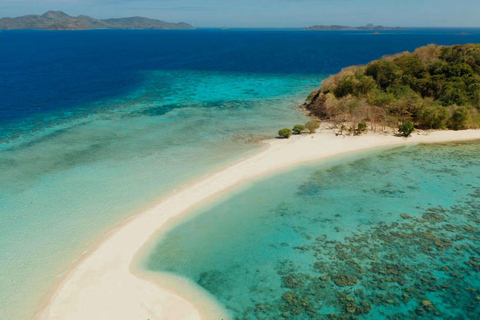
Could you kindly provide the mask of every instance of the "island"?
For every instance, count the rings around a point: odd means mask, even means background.
[[[84,15],[73,17],[61,11],[49,11],[41,15],[29,15],[12,18],[6,17],[0,19],[0,30],[83,30],[106,29],[195,29],[192,25],[183,22],[177,23],[173,23],[165,22],[160,20],[141,17],[115,18],[111,19],[97,19]]]
[[[424,129],[449,129],[458,130],[480,128],[480,44],[472,44],[449,46],[432,45],[417,48],[413,53],[407,52],[385,57],[365,65],[348,67],[324,80],[320,89],[312,92],[303,106],[310,114],[320,120],[324,120],[353,132],[366,130],[368,125],[371,130],[383,130],[387,127],[396,128],[408,125],[410,134],[415,128]]]
[[[368,24],[364,26],[355,27],[339,25],[315,25],[304,29],[304,30],[311,31],[341,31],[348,30],[346,31],[353,30],[403,30],[406,28],[398,27],[390,27],[378,25],[370,24]]]

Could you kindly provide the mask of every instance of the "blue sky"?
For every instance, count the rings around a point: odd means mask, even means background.
[[[356,26],[371,23],[392,26],[430,27],[434,26],[453,27],[480,27],[480,0],[0,0],[0,16],[17,16],[32,13],[39,14],[49,10],[62,10],[73,15],[85,14],[100,18],[119,17],[140,15],[172,22],[185,21],[200,27],[302,27],[318,24],[339,24]]]

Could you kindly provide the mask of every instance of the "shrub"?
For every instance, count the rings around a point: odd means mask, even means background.
[[[305,124],[305,128],[311,132],[309,133],[315,133],[316,131],[320,126],[320,124],[316,121],[310,121]]]
[[[358,133],[363,133],[367,131],[367,124],[364,122],[360,122],[358,125],[357,129]]]
[[[356,132],[355,131],[354,127],[350,126],[349,128],[348,126],[348,131],[349,135],[352,135]]]
[[[414,130],[414,124],[410,121],[406,121],[404,120],[400,126],[399,124],[399,132],[403,135],[401,136],[407,137],[411,135],[411,134]]]
[[[306,129],[304,125],[297,124],[299,125],[295,125],[293,128],[293,132],[297,134],[300,134]]]
[[[468,124],[470,120],[470,114],[469,110],[465,107],[460,107],[456,109],[455,110],[449,120],[448,126],[450,129],[457,130],[467,129],[468,128]]]
[[[446,108],[440,105],[428,105],[419,110],[418,114],[418,118],[420,125],[424,127],[428,127],[432,129],[442,129],[446,127],[447,120],[449,116],[448,111]]]
[[[287,138],[288,139],[291,135],[292,134],[292,130],[287,128],[286,128],[279,130],[278,135],[283,138]]]
[[[480,128],[480,113],[476,112],[471,115],[471,127],[476,129]]]

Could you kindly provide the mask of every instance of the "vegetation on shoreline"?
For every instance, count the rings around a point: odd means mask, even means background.
[[[337,127],[344,123],[348,123],[355,129],[363,122],[369,123],[371,130],[383,130],[387,127],[397,128],[404,125],[408,120],[418,128],[429,129],[450,129],[457,130],[480,127],[480,44],[465,44],[467,45],[445,46],[430,45],[416,49],[413,53],[406,52],[376,60],[366,65],[349,67],[323,81],[321,88],[310,95],[304,106],[312,115],[320,119],[330,121]]]
[[[292,130],[288,128],[282,128],[284,129],[280,129],[278,133],[279,137],[288,139],[292,134]]]
[[[314,120],[308,122],[304,125],[300,124],[294,125],[293,129],[285,128],[279,130],[278,135],[279,137],[288,139],[292,134],[293,133],[297,134],[301,134],[303,132],[307,131],[310,133],[315,133],[317,129],[321,128],[320,127],[320,123]]]

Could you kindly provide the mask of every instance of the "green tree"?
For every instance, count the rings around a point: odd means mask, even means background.
[[[405,137],[409,137],[414,130],[414,125],[411,121],[407,121],[403,120],[401,125],[399,125],[399,133],[400,133]]]
[[[387,93],[381,90],[374,90],[369,93],[367,101],[371,104],[376,106],[385,107],[395,102],[395,97],[391,92]]]
[[[367,124],[364,122],[360,122],[359,124],[358,122],[358,126],[357,129],[358,133],[363,133],[367,131]]]
[[[470,120],[470,111],[465,107],[460,107],[455,109],[450,119],[449,120],[448,126],[450,129],[457,130],[467,129],[468,128],[468,124]]]
[[[361,95],[365,95],[376,88],[376,83],[374,79],[370,76],[360,75],[358,76],[357,77],[357,81],[358,80],[355,86],[355,94],[360,96]]]
[[[444,106],[454,105],[464,105],[468,104],[469,100],[466,93],[466,89],[462,88],[461,84],[454,83],[446,83],[444,87],[443,92],[439,98],[442,102]]]
[[[304,125],[298,124],[293,127],[293,132],[297,134],[300,134],[306,129]]]
[[[402,72],[401,70],[394,62],[385,60],[377,60],[367,66],[365,73],[368,76],[372,76],[380,87],[383,89],[386,89],[400,79]]]
[[[310,131],[310,133],[315,133],[316,131],[320,126],[320,124],[316,121],[310,121],[305,124],[306,129]]]
[[[402,70],[404,77],[407,75],[413,76],[415,78],[421,76],[421,75],[425,70],[425,69],[422,63],[411,54],[407,53],[394,59],[394,63]]]
[[[334,95],[338,98],[340,98],[348,95],[349,94],[353,94],[354,92],[355,85],[354,80],[354,76],[351,74],[346,74],[340,81],[337,86],[334,90]]]
[[[423,107],[418,111],[418,115],[417,117],[419,122],[421,126],[426,127],[433,129],[442,129],[446,127],[448,118],[449,116],[448,111],[444,106],[431,104]]]
[[[278,135],[283,138],[287,138],[288,139],[292,134],[292,130],[287,128],[285,128],[280,130],[279,129]]]

